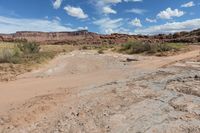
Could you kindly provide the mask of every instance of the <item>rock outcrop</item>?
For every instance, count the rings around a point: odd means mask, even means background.
[[[21,40],[26,41],[32,41],[42,43],[53,43],[51,44],[62,43],[70,42],[81,40],[88,38],[90,38],[96,36],[97,34],[89,32],[85,30],[81,30],[83,31],[71,32],[33,32],[25,31],[17,32],[13,34],[1,34],[0,36],[4,37],[3,38],[3,41],[17,41]]]
[[[178,32],[173,34],[165,35],[166,34],[161,34],[153,36],[154,39],[164,40],[162,41],[167,42],[176,42],[191,43],[195,43],[200,42],[200,29],[195,30],[190,32]]]
[[[164,34],[160,34],[152,36],[140,35],[136,35],[120,34],[116,33],[108,35],[104,35],[91,32],[89,32],[86,30],[77,31],[73,32],[39,32],[25,31],[17,32],[13,34],[0,34],[0,41],[12,42],[15,41],[32,41],[37,42],[43,44],[63,44],[82,45],[86,45],[93,44],[97,45],[106,44],[121,44],[127,42],[127,41],[136,40],[146,41],[151,43],[164,42],[178,42],[193,43],[200,42],[200,29],[189,32],[180,32],[173,34],[167,34],[169,35]]]
[[[86,30],[80,30],[82,31],[68,32],[41,32],[23,31],[17,32],[13,34],[0,34],[1,39],[0,40],[1,41],[11,42],[14,41],[32,41],[37,42],[43,44],[67,44],[78,45],[82,45],[87,44],[85,45],[93,44],[97,45],[106,44],[121,44],[126,42],[132,39],[138,39],[139,37],[134,35],[120,34],[115,33],[115,34],[106,35],[89,32]]]

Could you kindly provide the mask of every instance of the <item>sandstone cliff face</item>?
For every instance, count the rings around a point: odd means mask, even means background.
[[[57,43],[62,43],[71,42],[79,40],[83,40],[87,38],[92,38],[99,35],[95,34],[97,33],[93,33],[83,30],[84,31],[70,32],[29,32],[27,31],[17,32],[13,34],[0,34],[1,37],[3,41],[11,41],[22,40],[38,42],[43,44],[50,43],[56,44]]]
[[[13,34],[0,34],[0,38],[2,38],[0,40],[7,42],[13,42],[14,40]]]
[[[195,43],[200,42],[200,29],[195,30],[190,32],[179,32],[172,34],[167,35],[163,34],[161,34],[153,36],[154,39],[158,39],[163,41],[166,42],[176,42],[191,43]]]
[[[37,42],[43,44],[70,44],[75,45],[88,44],[86,45],[93,44],[99,45],[104,44],[119,44],[127,42],[130,38],[134,38],[136,37],[124,34],[120,34],[102,35],[98,34],[90,32],[89,32],[86,30],[81,30],[83,31],[69,32],[29,32],[27,31],[17,32],[13,34],[0,34],[1,38],[1,40],[6,41],[17,41],[21,40],[26,41],[32,41]]]
[[[118,33],[107,35],[103,35],[95,33],[89,32],[87,30],[83,30],[74,32],[33,32],[25,31],[17,32],[13,34],[0,34],[0,41],[12,42],[13,41],[32,41],[37,42],[43,44],[63,44],[82,45],[86,45],[93,44],[97,45],[108,44],[121,44],[131,40],[137,40],[146,41],[151,43],[164,42],[178,42],[193,43],[200,42],[200,29],[189,32],[179,32],[174,34],[170,34],[168,35],[162,34],[151,36],[137,35],[117,34]]]
[[[82,40],[88,37],[96,36],[96,34],[95,33],[91,33],[87,31],[79,31],[75,32],[51,32],[47,33],[41,32],[16,32],[18,33],[14,34],[14,38],[17,39],[26,39],[28,41],[33,41],[43,43],[59,43],[71,41]]]

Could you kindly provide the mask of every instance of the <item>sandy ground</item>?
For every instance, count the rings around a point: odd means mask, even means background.
[[[200,132],[200,70],[199,57],[200,49],[198,48],[195,50],[174,56],[166,57],[161,57],[134,55],[124,55],[113,53],[97,54],[96,51],[74,51],[68,54],[59,56],[41,69],[19,76],[16,81],[5,82],[0,83],[0,132],[14,132],[32,132],[36,133],[45,132],[90,132],[94,133],[111,132],[115,133],[128,132],[133,133],[152,132],[156,133],[193,132]],[[137,61],[127,62],[127,58],[132,59],[136,59]]]

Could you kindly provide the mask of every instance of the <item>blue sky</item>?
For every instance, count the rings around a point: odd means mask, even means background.
[[[86,29],[90,31],[104,34],[117,33],[140,34],[150,34],[167,33],[171,33],[179,31],[189,31],[195,29],[200,28],[200,0],[131,0],[0,0],[0,33],[13,33],[17,31],[46,31],[44,32],[53,31],[72,31]]]

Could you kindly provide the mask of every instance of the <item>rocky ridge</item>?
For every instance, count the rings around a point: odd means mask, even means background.
[[[0,41],[10,42],[21,41],[32,41],[44,44],[67,44],[80,45],[80,44],[84,45],[95,44],[93,45],[110,44],[119,44],[124,43],[131,40],[139,40],[151,42],[176,42],[195,43],[200,42],[200,29],[189,32],[180,32],[172,34],[167,34],[169,35],[162,34],[150,36],[144,35],[135,35],[121,34],[115,33],[107,35],[99,34],[91,32],[84,30],[72,32],[44,32],[22,31],[11,34],[0,34]]]

